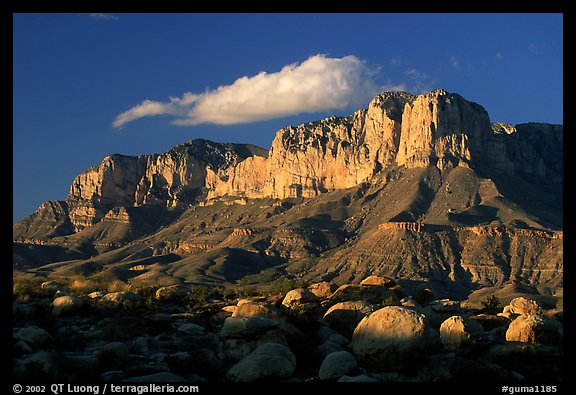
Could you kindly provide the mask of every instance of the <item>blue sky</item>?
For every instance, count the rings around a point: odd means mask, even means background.
[[[563,123],[563,18],[561,14],[83,14],[63,14],[14,14],[13,19],[13,122],[13,218],[14,222],[35,211],[43,201],[65,199],[74,176],[113,153],[136,155],[162,152],[193,138],[256,144],[268,148],[277,129],[335,115],[347,115],[367,105],[374,91],[401,89],[417,94],[441,87],[483,105],[494,122],[540,122]]]

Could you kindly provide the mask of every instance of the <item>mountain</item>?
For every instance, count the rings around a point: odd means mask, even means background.
[[[112,154],[74,179],[66,201],[49,201],[13,227],[15,273],[30,272],[50,278],[78,273],[88,276],[111,269],[125,281],[165,283],[195,282],[212,283],[269,281],[282,273],[312,281],[328,279],[341,284],[373,274],[386,275],[407,282],[428,279],[447,291],[462,292],[478,287],[514,283],[551,287],[562,286],[563,254],[562,212],[563,168],[563,125],[528,123],[516,125],[492,123],[484,107],[441,89],[417,96],[402,92],[385,92],[375,97],[368,106],[347,117],[333,117],[277,131],[270,150],[244,144],[223,144],[196,139],[163,153],[134,157]]]

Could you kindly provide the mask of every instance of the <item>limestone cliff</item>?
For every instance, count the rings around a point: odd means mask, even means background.
[[[366,109],[359,110],[350,116],[339,118],[335,116],[295,127],[291,126],[281,129],[277,132],[266,160],[259,158],[251,158],[232,169],[223,171],[210,177],[209,198],[227,195],[237,195],[251,197],[273,197],[277,198],[298,197],[311,197],[330,190],[349,188],[367,180],[386,165],[394,164],[400,138],[402,112],[406,103],[413,101],[415,96],[402,92],[385,92],[375,97]]]
[[[27,239],[47,240],[52,237],[74,233],[98,223],[114,208],[151,205],[169,208],[178,207],[184,208],[195,202],[198,196],[205,192],[207,174],[225,170],[257,155],[266,155],[267,151],[259,147],[239,144],[223,144],[197,139],[178,146],[163,154],[128,156],[115,154],[105,157],[101,163],[86,170],[75,178],[65,201],[46,202],[36,212],[14,226],[14,239],[19,241]]]
[[[408,167],[424,167],[436,164],[440,169],[450,162],[460,160],[471,161],[473,154],[482,155],[486,139],[490,138],[491,127],[487,112],[480,106],[464,99],[459,95],[449,93],[443,90],[436,90],[426,94],[418,96],[413,103],[406,105],[402,119],[402,129],[396,164]]]
[[[402,92],[385,92],[375,97],[368,106],[347,117],[332,117],[294,127],[290,126],[278,130],[269,150],[247,145],[214,143],[204,140],[194,140],[176,147],[165,153],[139,156],[109,155],[99,164],[82,173],[73,181],[66,201],[50,203],[59,214],[57,219],[43,208],[25,222],[39,221],[56,228],[46,234],[56,235],[79,231],[97,223],[113,208],[152,205],[170,208],[183,208],[195,203],[201,194],[212,200],[224,196],[259,198],[313,197],[328,191],[349,188],[369,180],[385,167],[398,166],[409,168],[433,166],[444,169],[456,166],[474,167],[479,166],[508,174],[540,179],[550,183],[561,184],[563,173],[562,155],[563,143],[563,126],[537,123],[514,125],[499,123],[491,124],[487,112],[478,104],[468,101],[461,96],[439,89],[417,96]],[[18,226],[14,238],[30,238],[26,226]]]
[[[375,97],[366,109],[362,109],[347,117],[333,117],[297,126],[288,126],[278,131],[269,151],[255,147],[213,143],[203,140],[194,140],[174,148],[166,153],[133,157],[118,155],[107,156],[102,162],[79,175],[73,182],[66,202],[74,229],[79,230],[98,222],[114,206],[159,205],[165,207],[184,207],[193,203],[202,190],[210,199],[226,196],[261,198],[312,197],[327,191],[348,188],[367,181],[386,166],[402,166],[408,168],[435,166],[441,169],[462,165],[467,167],[481,164],[510,175],[517,174],[544,178],[550,176],[556,183],[562,180],[562,126],[532,123],[514,126],[501,123],[491,125],[487,112],[478,104],[468,101],[461,96],[439,89],[417,96],[402,92],[385,92]]]
[[[402,166],[408,168],[435,166],[442,169],[458,166],[482,166],[511,175],[536,176],[542,178],[551,175],[557,183],[561,180],[562,168],[562,125],[526,124],[514,126],[500,123],[492,125],[488,114],[483,107],[460,96],[440,89],[417,96],[402,92],[386,92],[375,97],[366,109],[356,111],[353,115],[341,118],[333,117],[299,126],[280,129],[277,133],[267,158],[251,158],[235,166],[210,175],[208,185],[209,199],[225,195],[255,197],[311,197],[330,190],[349,188],[368,180],[385,166]]]

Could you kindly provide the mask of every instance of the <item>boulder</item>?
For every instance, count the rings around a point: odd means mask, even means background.
[[[348,348],[351,344],[350,339],[338,333],[337,333],[330,335],[326,340],[327,342],[331,342],[340,346],[344,348]]]
[[[105,305],[109,305],[126,308],[132,308],[134,307],[143,300],[142,296],[136,294],[128,291],[119,291],[106,294],[100,300],[101,303]]]
[[[185,333],[189,335],[200,335],[204,334],[205,330],[203,326],[193,323],[186,322],[188,323],[184,323],[177,327],[177,330],[181,332]]]
[[[238,308],[237,306],[229,305],[230,306],[226,306],[222,307],[221,311],[228,314],[233,315],[236,311]]]
[[[86,295],[88,298],[93,299],[99,299],[106,295],[103,291],[95,291]]]
[[[198,348],[190,351],[191,358],[190,361],[190,366],[194,372],[202,376],[207,377],[216,377],[221,381],[221,373],[219,370],[221,366],[221,362],[218,358],[216,354],[213,350],[206,348]]]
[[[170,314],[162,313],[157,313],[147,317],[146,323],[148,328],[148,332],[152,334],[160,334],[164,332],[168,331],[172,329],[172,318]]]
[[[307,289],[300,288],[289,291],[283,299],[282,304],[288,314],[302,321],[311,322],[316,320],[320,314],[320,301],[317,296]]]
[[[520,314],[515,314],[511,312],[511,309],[509,305],[504,306],[504,307],[502,312],[497,314],[497,316],[508,319],[510,321],[512,321],[516,319],[519,315]]]
[[[39,351],[20,361],[15,361],[13,368],[13,375],[16,380],[31,380],[29,366],[34,366],[35,374],[40,377],[43,375],[50,377],[56,377],[61,371],[56,352]]]
[[[172,285],[168,286],[164,286],[157,289],[155,293],[154,297],[157,301],[166,302],[176,302],[185,298],[188,290],[188,288],[180,285]]]
[[[327,355],[320,367],[319,372],[319,376],[320,380],[335,380],[348,373],[358,366],[356,359],[349,351],[339,351]]]
[[[319,301],[318,297],[313,293],[307,289],[303,288],[297,288],[299,289],[294,289],[288,292],[282,301],[282,305],[287,308],[292,309],[296,308],[296,307],[311,303],[318,303]]]
[[[122,380],[125,376],[125,372],[122,370],[112,370],[102,373],[100,376],[101,381],[104,382],[117,382]]]
[[[101,349],[97,350],[95,355],[100,365],[107,368],[120,367],[124,365],[128,361],[129,357],[129,350],[127,346],[122,342],[112,342],[105,344]]]
[[[384,286],[388,288],[390,288],[394,287],[398,285],[395,280],[394,280],[390,278],[381,276],[371,275],[366,278],[360,282],[360,285],[375,285]]]
[[[409,308],[398,306],[388,306],[376,311],[361,321],[353,333],[352,340],[353,349],[356,356],[360,361],[374,368],[385,370],[395,370],[409,367],[422,356],[427,344],[428,334],[428,327],[424,316]]]
[[[433,310],[440,313],[457,313],[461,311],[460,301],[458,301],[447,299],[442,299],[440,300],[434,300],[429,303],[429,307]]]
[[[314,351],[314,353],[318,363],[321,363],[325,358],[327,356],[332,353],[346,350],[340,345],[331,341],[327,340],[317,347]]]
[[[422,362],[418,370],[417,377],[417,382],[448,382],[451,378],[453,368],[457,360],[457,357],[455,353],[447,353],[445,354],[435,354],[426,356]]]
[[[128,315],[113,315],[115,316],[105,318],[95,324],[91,329],[94,339],[100,338],[104,337],[108,339],[116,339],[131,340],[141,335],[143,335],[147,332],[148,326],[145,318]]]
[[[524,314],[515,319],[509,326],[506,332],[506,340],[513,342],[537,343],[548,344],[560,344],[562,339],[561,338],[560,328],[561,324],[534,314]]]
[[[420,312],[422,311],[422,306],[414,299],[410,297],[405,297],[400,300],[400,304],[405,307],[408,307]]]
[[[238,301],[236,308],[232,313],[232,317],[253,317],[276,318],[278,313],[270,306],[265,303],[252,301],[250,300],[242,299]]]
[[[227,373],[225,377],[226,381],[239,382],[253,382],[268,379],[278,379],[287,378],[294,372],[296,365],[296,357],[289,348],[281,344],[275,343],[267,343],[259,346],[251,353],[232,367]]]
[[[447,319],[452,316],[456,315],[460,315],[461,310],[460,302],[448,299],[444,299],[440,300],[436,300],[429,302],[427,306],[422,309],[421,311],[426,317],[428,321],[433,328],[439,329],[440,325]]]
[[[443,322],[440,327],[440,338],[446,350],[454,352],[458,354],[466,354],[476,349],[481,343],[483,331],[482,325],[476,321],[461,317],[462,316],[452,316]]]
[[[348,301],[363,301],[375,304],[379,304],[384,302],[388,304],[398,303],[398,297],[393,291],[382,285],[364,285],[346,284],[339,287],[332,295],[329,299],[330,303],[336,303]]]
[[[330,307],[323,317],[325,321],[329,323],[331,327],[337,330],[346,336],[351,337],[354,330],[360,321],[365,317],[374,311],[374,306],[368,303],[361,301],[348,301],[346,302],[339,302]]]
[[[338,287],[336,284],[328,282],[318,282],[320,283],[315,283],[308,286],[308,290],[314,294],[317,298],[321,299],[325,299],[329,298]]]
[[[145,356],[152,353],[156,353],[160,351],[160,347],[155,339],[147,336],[140,336],[131,341],[130,343],[133,353]]]
[[[529,299],[525,297],[518,297],[511,300],[508,306],[509,306],[508,311],[512,314],[523,315],[527,314],[540,315],[542,314],[542,309],[540,305],[535,300]]]
[[[287,343],[279,328],[278,322],[267,318],[255,317],[229,317],[225,321],[221,331],[222,340],[220,350],[222,358],[229,361],[236,362],[244,358],[254,351],[259,345],[270,342],[283,344]]]
[[[239,338],[256,335],[263,332],[277,327],[278,326],[277,322],[267,318],[255,317],[227,317],[221,331],[221,336],[225,338]]]
[[[73,314],[78,312],[83,306],[83,302],[77,297],[73,295],[69,295],[65,296],[56,297],[52,303],[53,309],[52,314],[57,316],[67,314]]]
[[[36,326],[29,326],[20,329],[14,332],[13,337],[14,339],[21,340],[33,348],[36,348],[44,346],[52,340],[52,336],[48,332],[43,329]]]
[[[326,322],[322,321],[320,321],[320,325],[317,329],[315,334],[319,339],[324,340],[322,341],[327,340],[330,336],[339,332],[337,331]]]
[[[220,340],[216,334],[212,333],[207,333],[199,335],[198,334],[192,335],[176,330],[172,330],[161,333],[153,338],[156,344],[164,350],[174,352],[174,351],[191,350],[203,347],[215,349],[217,348]]]

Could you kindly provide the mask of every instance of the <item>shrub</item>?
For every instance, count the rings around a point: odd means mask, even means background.
[[[398,300],[398,299],[392,296],[390,296],[381,302],[381,306],[383,307],[390,306],[400,306],[401,304]]]
[[[235,289],[231,287],[225,287],[222,292],[222,297],[224,301],[229,302],[230,302],[238,298],[238,291]]]
[[[501,303],[495,295],[491,295],[490,297],[486,298],[487,299],[481,303],[486,311],[495,313],[501,311],[503,307]]]
[[[208,287],[204,286],[193,286],[188,292],[185,298],[185,302],[189,307],[193,308],[203,304],[207,301],[210,291]]]
[[[42,280],[38,279],[15,279],[13,285],[13,294],[14,300],[21,302],[28,302],[32,296],[43,296],[43,291],[41,287]]]
[[[307,284],[302,280],[281,276],[276,279],[272,282],[268,288],[268,295],[285,294],[293,289],[300,288],[305,288]]]
[[[74,293],[88,293],[96,291],[101,290],[100,285],[95,281],[87,278],[81,275],[75,275],[69,278],[69,286],[70,290]]]

